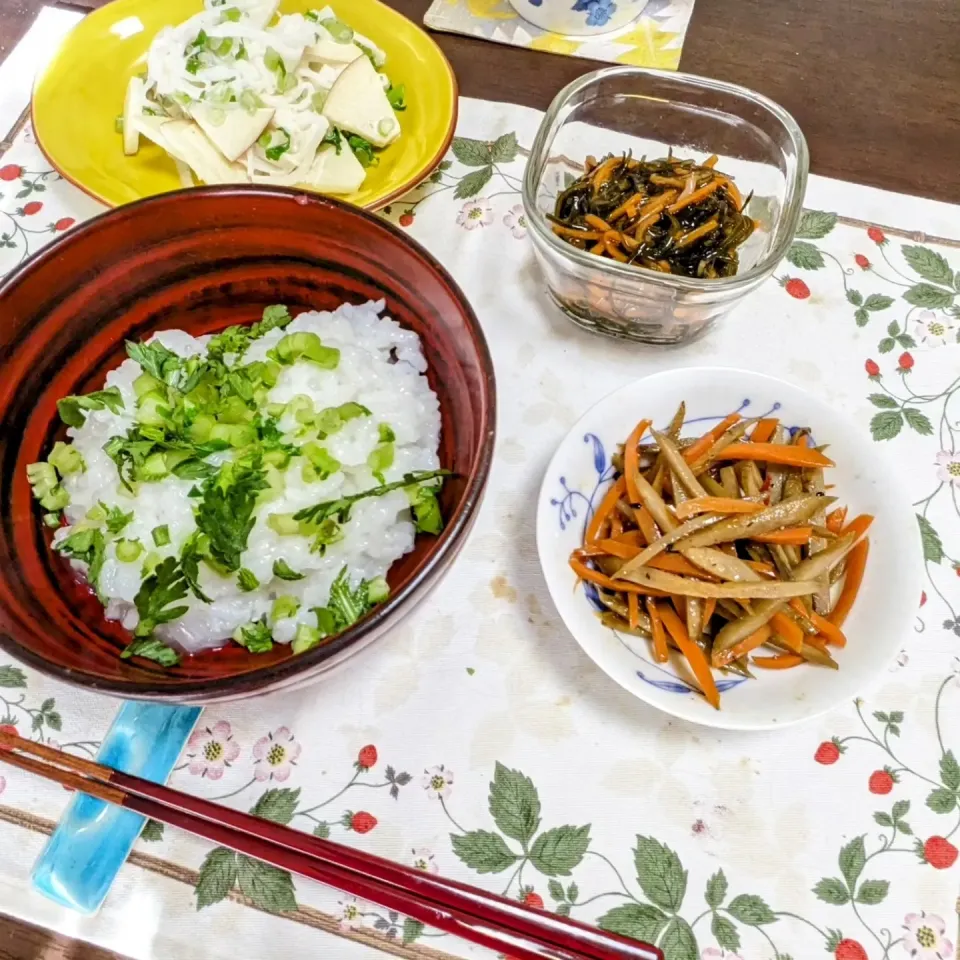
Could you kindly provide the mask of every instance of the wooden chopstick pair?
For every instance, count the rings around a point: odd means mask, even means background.
[[[405,866],[168,788],[0,731],[0,761],[186,831],[243,854],[322,883],[518,960],[663,960],[657,948],[599,930],[572,919],[541,911],[480,889]]]

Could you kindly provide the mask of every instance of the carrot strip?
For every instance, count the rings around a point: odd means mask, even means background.
[[[641,203],[644,198],[644,194],[638,192],[634,194],[607,216],[610,222],[615,221],[625,213],[632,217],[635,213],[636,207]]]
[[[607,538],[602,538],[591,542],[584,547],[582,551],[585,556],[599,556],[606,555],[625,560],[631,560],[640,553],[643,547],[639,545],[633,545],[623,542],[619,539]]]
[[[856,535],[858,539],[864,536],[873,522],[874,517],[872,515],[864,514],[858,516],[852,521],[844,526],[840,532],[840,536],[845,536],[852,533]]]
[[[829,620],[814,611],[810,611],[807,615],[811,621],[817,628],[828,644],[842,648],[846,646],[847,642],[846,636],[840,628]]]
[[[715,612],[717,603],[716,598],[709,598],[705,601],[703,615],[703,624],[705,628],[709,623]]]
[[[635,519],[642,533],[648,544],[652,544],[659,536],[653,519],[646,507],[640,507],[634,511]]]
[[[726,650],[715,653],[712,658],[713,666],[718,667],[723,667],[734,661],[739,659],[765,643],[772,635],[772,629],[768,624],[764,624],[753,633]]]
[[[662,663],[667,662],[669,656],[666,637],[658,607],[654,600],[647,598],[645,604],[651,623],[655,661]]]
[[[848,508],[844,507],[839,507],[829,513],[826,519],[826,525],[829,530],[834,533],[839,534],[845,524]]]
[[[805,637],[803,631],[792,619],[781,612],[776,612],[769,623],[793,653],[799,654],[802,650]]]
[[[732,413],[723,419],[719,424],[703,435],[691,445],[683,450],[684,459],[689,463],[693,463],[709,450],[716,441],[732,426],[743,418],[737,413]]]
[[[746,560],[747,565],[759,573],[770,576],[775,575],[776,571],[773,564],[761,561]]]
[[[598,192],[600,188],[612,175],[614,170],[623,158],[616,156],[612,156],[596,166],[592,173],[592,183],[594,193]]]
[[[619,477],[611,486],[604,496],[588,526],[584,538],[587,543],[597,539],[604,523],[612,511],[616,508],[616,504],[624,492],[625,484],[623,477]]]
[[[637,630],[639,626],[639,600],[637,595],[633,593],[627,594],[628,608],[628,621],[631,629]]]
[[[570,566],[580,579],[586,580],[613,592],[626,593],[634,593],[651,596],[662,597],[669,595],[662,591],[638,585],[627,581],[615,580],[599,572],[588,567],[579,559],[572,555],[569,561]]]
[[[844,583],[841,592],[833,609],[827,618],[835,627],[841,628],[854,604],[862,582],[869,549],[869,539],[864,539],[854,546],[847,557],[846,572]]]
[[[611,512],[610,519],[610,537],[615,538],[621,535],[623,531],[623,522],[619,511],[615,510]]]
[[[607,253],[614,259],[623,263],[627,263],[629,258],[619,249],[619,233],[612,231],[605,235],[603,242]]]
[[[714,154],[707,159],[703,161],[702,166],[712,168],[715,166],[718,161],[718,155]]]
[[[709,575],[682,556],[670,553],[662,553],[649,560],[646,566],[664,571],[697,578],[703,580],[716,580],[716,578]]]
[[[738,442],[725,447],[717,456],[717,460],[757,460],[805,468],[828,467],[835,466],[834,462],[816,450],[811,448],[771,443]],[[685,453],[689,453],[690,447]]]
[[[750,437],[751,442],[766,442],[770,441],[779,424],[778,418],[767,418],[758,421]]]
[[[808,527],[796,527],[760,534],[753,534],[749,539],[758,542],[786,545],[802,546],[808,543],[812,535],[812,529]]]
[[[591,214],[587,214],[583,217],[585,222],[592,227],[605,233],[610,231],[613,229],[610,224],[598,216]]]
[[[624,475],[626,483],[626,489],[629,501],[633,504],[640,504],[642,500],[636,481],[636,477],[639,472],[639,442],[645,432],[651,425],[652,421],[644,419],[638,423],[627,439],[624,449]]]
[[[755,666],[765,669],[789,669],[801,665],[807,661],[801,656],[792,653],[775,656],[752,657],[752,661]]]
[[[671,213],[675,213],[689,205],[696,203],[710,195],[718,189],[724,183],[719,177],[690,194],[682,201],[678,200],[669,206],[668,209]]]
[[[663,624],[689,663],[707,701],[716,709],[720,710],[720,696],[710,666],[702,650],[692,642],[682,621],[670,606],[664,605],[661,614]]]
[[[555,234],[566,237],[584,240],[602,240],[602,233],[598,231],[590,231],[567,227],[559,224],[553,224],[552,229]]]
[[[675,511],[678,520],[685,520],[697,514],[708,512],[712,512],[728,514],[748,514],[757,513],[767,509],[767,505],[759,502],[716,496],[703,496],[688,500],[678,505]]]
[[[721,179],[728,192],[736,205],[739,212],[742,212],[743,208],[743,198],[739,190],[732,180],[721,176]]]
[[[640,530],[629,530],[624,532],[616,538],[616,542],[643,547],[646,543]]]

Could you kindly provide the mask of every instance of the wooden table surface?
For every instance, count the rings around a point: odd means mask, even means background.
[[[808,139],[813,173],[960,204],[960,4],[953,0],[697,0],[681,63],[683,70],[745,85],[778,101],[795,116]],[[534,52],[453,35],[435,35],[455,68],[463,96],[518,102],[543,110],[561,87],[597,65],[590,61]],[[116,960],[114,955],[0,916],[0,960]],[[16,45],[42,5],[42,0],[0,0],[0,60]],[[396,8],[419,23],[430,0],[387,0]],[[100,0],[81,0],[65,5],[88,9],[101,5]]]

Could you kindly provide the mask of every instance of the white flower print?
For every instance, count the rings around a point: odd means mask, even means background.
[[[931,310],[921,310],[913,320],[913,335],[918,342],[926,346],[941,346],[955,341],[956,335],[954,326],[945,316],[939,315]]]
[[[473,230],[479,227],[489,226],[493,221],[492,204],[485,198],[481,197],[467,201],[457,215],[456,220],[457,224],[467,230]]]
[[[527,233],[527,223],[524,210],[522,204],[517,204],[511,208],[503,218],[503,223],[506,227],[510,228],[514,237],[518,239],[523,239]]]
[[[439,868],[435,861],[434,855],[430,850],[423,848],[412,850],[412,862],[415,869],[434,874],[439,872]]]
[[[222,778],[225,770],[240,754],[240,745],[233,739],[230,724],[225,721],[219,721],[211,727],[208,726],[196,729],[188,740],[186,755],[189,761],[188,769],[191,774],[217,780]]]
[[[349,898],[338,902],[338,915],[339,927],[341,931],[357,930],[361,927],[363,922],[362,913],[358,901],[353,898]]]
[[[301,752],[301,747],[287,727],[281,727],[263,737],[254,745],[253,754],[255,761],[254,776],[257,781],[276,780],[282,782],[288,779]]]
[[[940,916],[922,912],[918,914],[908,914],[905,918],[903,926],[905,933],[902,941],[904,950],[915,960],[953,960],[953,944],[946,936],[946,924]]]
[[[453,773],[442,765],[434,767],[430,770],[425,770],[421,782],[424,789],[435,794],[438,798],[446,798],[450,793],[454,780]]]
[[[942,451],[937,454],[938,476],[940,480],[946,483],[952,483],[960,485],[960,453],[946,451]]]

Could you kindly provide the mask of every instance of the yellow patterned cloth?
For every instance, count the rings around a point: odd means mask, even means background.
[[[574,37],[546,31],[524,20],[507,0],[435,0],[423,19],[426,26],[441,31],[464,34],[515,46],[609,62],[662,69],[678,69],[685,35],[693,10],[694,0],[649,0],[638,20],[621,30],[604,36]]]

